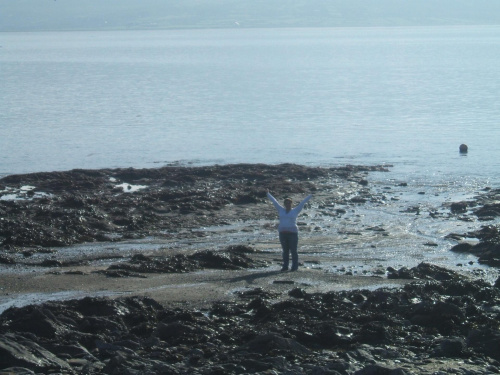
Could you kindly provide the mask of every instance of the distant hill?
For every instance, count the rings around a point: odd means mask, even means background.
[[[0,31],[84,30],[127,29],[215,28],[248,27],[331,27],[453,25],[500,25],[500,0],[0,0]]]

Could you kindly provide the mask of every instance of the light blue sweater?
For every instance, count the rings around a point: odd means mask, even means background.
[[[298,228],[296,222],[298,216],[304,206],[312,197],[312,195],[309,195],[296,206],[287,212],[285,207],[281,206],[273,196],[267,191],[267,195],[277,210],[279,215],[279,221],[278,232],[291,232],[298,233]]]

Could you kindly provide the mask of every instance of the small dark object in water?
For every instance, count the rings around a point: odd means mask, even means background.
[[[468,146],[466,144],[462,144],[459,146],[459,150],[461,154],[462,153],[464,154],[468,152]]]

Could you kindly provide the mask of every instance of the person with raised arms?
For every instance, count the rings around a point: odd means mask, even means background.
[[[296,222],[297,218],[304,206],[313,196],[309,195],[300,202],[296,207],[292,208],[292,199],[288,198],[284,198],[284,206],[280,205],[277,201],[268,190],[267,195],[277,210],[279,217],[279,227],[278,225],[279,239],[282,247],[283,263],[281,271],[287,271],[289,267],[289,262],[290,254],[291,252],[292,262],[291,271],[296,271],[298,268],[298,228]]]

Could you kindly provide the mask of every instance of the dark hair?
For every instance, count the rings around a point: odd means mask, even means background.
[[[292,203],[292,199],[288,197],[284,199],[284,203],[286,204],[288,202]]]

